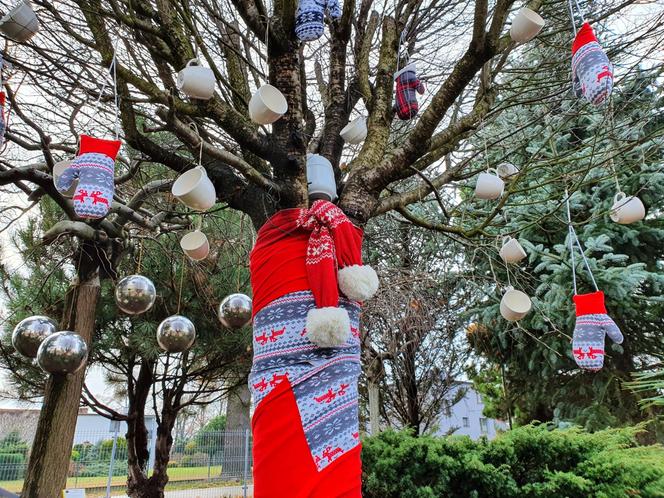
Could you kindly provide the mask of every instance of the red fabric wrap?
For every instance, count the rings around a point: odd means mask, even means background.
[[[341,210],[329,201],[316,200],[309,209],[303,208],[286,209],[275,214],[259,230],[257,240],[250,256],[250,269],[253,294],[253,311],[254,315],[273,300],[291,292],[312,290],[317,307],[338,307],[339,292],[337,278],[337,268],[362,264],[361,251],[363,232],[351,222]]]
[[[572,49],[572,55],[574,55],[578,49],[590,42],[598,42],[592,28],[588,22],[584,22],[581,28],[578,32],[573,42]]]
[[[77,155],[81,155],[85,153],[96,153],[103,154],[115,160],[121,146],[121,141],[114,140],[99,139],[83,134],[80,137],[79,151]]]
[[[4,106],[6,102],[6,96],[4,91],[0,91],[0,106]]]
[[[576,308],[576,317],[591,314],[607,314],[604,301],[604,295],[603,291],[598,291],[591,293],[578,295],[574,295],[573,298]]]
[[[252,418],[253,446],[254,498],[361,498],[361,449],[360,445],[344,454],[319,473],[312,458],[302,426],[297,404],[289,381],[284,381],[278,386],[259,404]],[[272,457],[279,454],[284,455],[280,460]]]

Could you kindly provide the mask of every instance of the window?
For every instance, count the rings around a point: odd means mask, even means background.
[[[463,423],[463,427],[469,427],[469,418],[467,417],[463,417],[462,419]]]
[[[487,419],[485,418],[480,418],[479,420],[481,433],[483,434],[487,434],[488,432],[488,426]]]

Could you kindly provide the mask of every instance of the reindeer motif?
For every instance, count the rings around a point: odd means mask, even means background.
[[[318,403],[330,403],[336,398],[337,394],[330,388],[325,394],[319,397],[314,397],[314,400]]]
[[[359,338],[360,334],[359,333],[359,329],[351,326],[351,333],[353,337],[358,338]]]
[[[604,350],[602,349],[596,349],[592,347],[589,347],[588,351],[586,354],[588,358],[594,360],[598,354],[604,355]]]
[[[262,378],[260,382],[255,384],[253,384],[254,389],[256,389],[260,392],[264,392],[267,389],[268,385],[265,379],[266,378]]]
[[[348,392],[346,391],[349,386],[349,384],[347,384],[341,383],[337,392],[337,395],[342,396],[346,394]]]
[[[576,358],[580,360],[583,360],[585,357],[585,353],[581,347],[580,347],[576,349],[573,349],[573,353]]]
[[[282,327],[284,328],[275,331],[274,329],[271,330],[271,334],[269,337],[269,341],[272,342],[276,342],[278,337],[284,334],[285,333],[286,327]]]
[[[102,192],[97,190],[98,191],[94,191],[89,195],[93,200],[93,205],[95,205],[99,203],[109,205],[109,202],[106,198],[102,197]]]
[[[264,345],[267,344],[269,338],[265,332],[262,333],[264,334],[255,337],[256,342],[260,344],[260,345]]]
[[[273,373],[273,376],[269,383],[271,387],[275,387],[280,383],[283,381],[288,380],[288,372],[287,372],[283,375],[278,375],[275,373]]]
[[[333,450],[332,451],[331,446],[327,446],[323,452],[321,456],[327,458],[327,462],[330,463],[334,457],[334,456],[338,454],[343,453],[343,450],[339,447],[338,447]]]
[[[611,78],[613,77],[613,73],[609,70],[609,66],[604,65],[606,66],[603,66],[603,71],[597,74],[597,82],[600,82],[601,79],[607,77]]]
[[[72,197],[72,201],[77,201],[84,202],[87,197],[89,197],[87,190],[80,190],[77,194]]]

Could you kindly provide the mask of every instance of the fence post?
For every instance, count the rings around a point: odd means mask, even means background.
[[[114,463],[116,452],[117,444],[117,440],[120,427],[120,421],[111,420],[111,429],[114,430],[113,439],[113,443],[108,476],[106,491],[106,498],[110,498],[111,494],[111,488],[113,473]]]
[[[243,481],[243,498],[247,498],[247,481],[248,461],[249,439],[249,430],[245,429],[244,453],[244,458]]]

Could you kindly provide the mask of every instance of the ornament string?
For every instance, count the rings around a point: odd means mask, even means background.
[[[597,292],[599,290],[593,274],[586,256],[580,241],[573,226],[571,218],[571,213],[569,201],[570,196],[567,189],[565,189],[565,199],[568,222],[568,228],[569,248],[570,252],[574,294],[578,295],[576,273],[576,265],[574,253],[575,244],[581,254],[581,255],[594,287]]]
[[[183,254],[182,262],[181,266],[180,279],[178,295],[178,301],[176,314],[178,314],[179,315],[181,307],[181,302],[183,283],[184,276],[186,263],[186,255]]]
[[[141,239],[139,245],[139,251],[137,263],[136,273],[139,274],[141,273],[142,267],[143,247],[143,239]]]
[[[573,5],[572,0],[568,0],[568,4],[573,30],[574,35],[576,36],[577,32],[575,17],[575,10]],[[578,0],[574,0],[574,4],[576,4],[576,8],[582,23],[584,23],[585,19],[581,8],[578,2]]]
[[[612,97],[609,97],[609,104],[606,111],[605,120],[607,124],[608,130],[610,149],[610,156],[608,161],[608,165],[616,185],[617,192],[622,192],[614,162],[613,156],[616,149],[615,140],[615,127],[614,114],[613,101]]]

